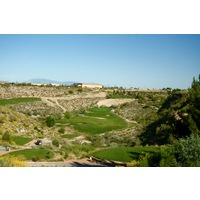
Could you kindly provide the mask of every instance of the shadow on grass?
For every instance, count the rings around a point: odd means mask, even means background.
[[[100,159],[95,157],[91,157],[88,159],[89,163],[82,163],[76,162],[76,161],[71,164],[72,167],[109,167],[124,166],[125,168],[126,164],[127,163],[123,162],[108,160]]]
[[[141,152],[133,152],[129,151],[128,153],[130,158],[132,159],[130,160],[138,160],[141,155],[145,156],[146,153],[154,154],[159,152],[156,151],[144,150]]]
[[[128,152],[128,154],[132,161],[133,160],[138,160],[140,155],[142,154],[138,152]]]
[[[70,165],[73,167],[114,167],[116,166],[111,163],[103,164],[99,163],[99,164],[96,163],[92,164],[94,163],[89,164],[76,162],[74,162]]]

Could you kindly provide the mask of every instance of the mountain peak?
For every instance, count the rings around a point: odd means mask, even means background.
[[[25,82],[27,82],[27,83],[42,84],[54,84],[67,85],[71,85],[75,82],[71,81],[67,81],[61,82],[63,81],[57,81],[48,79],[38,78],[33,78],[35,79],[31,79]]]

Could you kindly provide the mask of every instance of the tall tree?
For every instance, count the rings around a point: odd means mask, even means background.
[[[190,119],[193,125],[192,127],[195,131],[196,133],[200,133],[200,74],[198,78],[198,79],[193,78],[193,80],[191,88],[189,92],[190,98],[190,109],[191,119]]]

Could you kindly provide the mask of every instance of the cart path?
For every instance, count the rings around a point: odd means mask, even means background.
[[[92,161],[94,162],[89,161],[89,159],[85,158],[86,159],[76,160],[68,160],[61,162],[30,162],[32,161],[28,162],[27,161],[28,167],[114,167],[114,165],[107,163],[109,164],[103,164],[98,162]]]

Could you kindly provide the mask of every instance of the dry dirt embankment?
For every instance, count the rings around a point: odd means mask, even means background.
[[[105,100],[101,100],[96,104],[100,107],[101,106],[108,106],[106,107],[116,106],[126,103],[132,102],[136,100],[134,99],[103,99]]]
[[[62,112],[68,111],[66,110],[71,111],[75,109],[79,109],[82,107],[87,107],[93,105],[95,105],[98,101],[103,99],[106,97],[106,93],[102,92],[98,93],[90,93],[75,95],[69,95],[65,97],[41,97],[42,101],[46,103],[49,106],[54,107],[58,107],[64,111]]]
[[[84,108],[97,105],[98,107],[103,106],[110,107],[114,105],[115,106],[121,105],[122,104],[132,102],[136,100],[134,99],[105,99],[106,97],[106,93],[102,92],[100,93],[94,94],[90,93],[82,95],[72,95],[65,97],[41,97],[42,101],[46,103],[49,106],[54,107],[58,107],[63,110],[63,112],[67,111],[71,111],[77,109]]]

